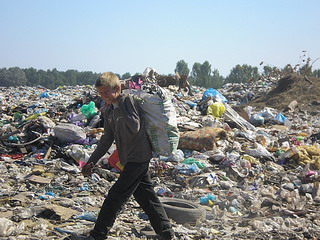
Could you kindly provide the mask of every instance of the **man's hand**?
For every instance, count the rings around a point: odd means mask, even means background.
[[[90,176],[92,174],[92,170],[94,166],[93,162],[89,162],[91,163],[88,163],[83,166],[81,171],[84,176]]]

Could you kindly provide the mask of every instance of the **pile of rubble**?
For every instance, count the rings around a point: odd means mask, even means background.
[[[150,167],[157,194],[161,197],[178,239],[318,239],[320,235],[320,218],[318,213],[320,202],[320,142],[319,79],[302,79],[292,75],[275,83],[259,82],[246,86],[230,84],[218,90],[225,98],[223,115],[208,115],[206,109],[213,103],[204,98],[205,89],[193,87],[194,96],[187,96],[175,86],[166,87],[174,96],[178,125],[181,136],[178,150],[173,158],[161,156],[152,158]],[[0,183],[0,239],[63,239],[69,232],[86,233],[92,228],[105,195],[119,174],[118,170],[107,164],[115,145],[101,160],[91,177],[85,179],[79,169],[93,151],[102,133],[98,108],[100,102],[95,97],[92,86],[59,87],[54,90],[26,87],[0,89],[1,117],[0,172],[2,176]],[[147,217],[132,197],[125,206],[110,233],[110,239],[147,239],[153,235]],[[95,102],[95,107],[88,116],[82,111],[84,106],[88,107],[90,102]]]

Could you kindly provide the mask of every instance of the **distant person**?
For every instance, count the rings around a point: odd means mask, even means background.
[[[117,215],[123,206],[132,195],[148,216],[151,224],[157,234],[158,239],[169,240],[173,238],[174,234],[170,222],[160,201],[154,190],[148,169],[150,160],[152,157],[151,145],[148,139],[144,120],[139,107],[132,97],[121,93],[121,85],[120,81],[116,75],[110,72],[105,72],[98,77],[95,86],[99,94],[108,106],[103,114],[105,115],[104,128],[104,134],[101,138],[96,149],[92,154],[87,163],[82,169],[83,176],[90,175],[94,166],[103,155],[108,151],[114,140],[118,151],[120,162],[124,167],[117,180],[108,192],[100,211],[94,227],[89,236],[81,236],[74,234],[64,239],[79,240],[101,240],[106,238],[115,221]]]

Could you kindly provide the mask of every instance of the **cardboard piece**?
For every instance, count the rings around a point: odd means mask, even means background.
[[[44,184],[49,184],[51,181],[51,179],[46,178],[39,176],[35,175],[31,175],[31,176],[27,178],[30,182]]]

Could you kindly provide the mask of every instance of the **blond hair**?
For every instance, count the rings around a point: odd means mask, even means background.
[[[95,88],[105,86],[112,88],[114,88],[118,86],[121,88],[121,84],[119,79],[118,76],[111,72],[105,72],[100,75],[99,76],[95,83]]]

